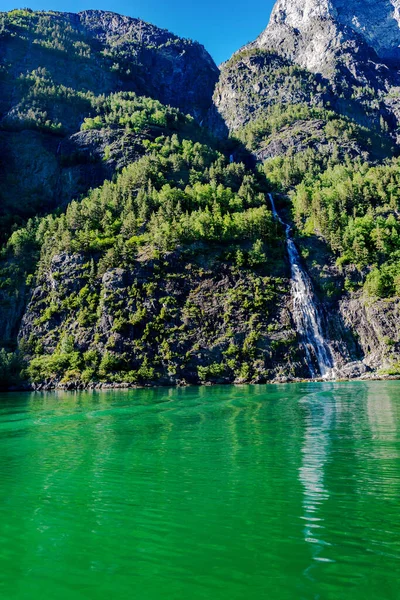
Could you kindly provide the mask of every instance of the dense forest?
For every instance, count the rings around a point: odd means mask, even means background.
[[[289,265],[285,247],[285,230],[272,213],[268,193],[272,194],[300,252],[304,269],[311,275],[338,362],[344,365],[369,356],[367,337],[372,335],[364,320],[371,321],[380,355],[365,367],[375,373],[397,370],[400,339],[387,323],[396,317],[400,286],[400,161],[393,117],[380,107],[383,92],[378,88],[334,83],[269,50],[244,49],[218,70],[202,46],[138,20],[90,10],[78,15],[23,10],[0,13],[0,216],[0,319],[1,323],[0,386],[66,387],[275,381],[308,377],[307,363],[292,316]],[[375,310],[361,322],[354,316]]]

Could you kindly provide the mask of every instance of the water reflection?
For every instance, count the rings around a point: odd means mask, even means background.
[[[399,405],[396,401],[398,397],[392,382],[388,382],[379,388],[368,388],[366,395],[366,414],[371,440],[371,449],[365,459],[369,474],[367,480],[368,494],[375,490],[380,496],[398,502],[400,493],[399,446],[397,442],[399,438],[398,428],[399,424]]]
[[[303,513],[301,518],[305,521],[304,530],[304,538],[307,544],[311,544],[311,550],[312,558],[317,561],[330,561],[322,556],[324,549],[329,543],[324,539],[325,529],[323,519],[320,514],[322,505],[329,499],[329,492],[325,484],[325,466],[329,458],[330,446],[330,434],[335,412],[335,404],[331,402],[331,398],[320,394],[308,394],[301,402],[305,412],[305,424],[304,439],[302,447],[302,464],[299,470],[299,478],[304,488],[303,503]],[[307,577],[312,577],[311,571],[314,565],[310,565],[306,571]]]
[[[385,387],[389,384],[383,384],[382,388],[378,390],[369,389],[366,395],[367,416],[370,429],[373,439],[383,441],[393,441],[396,437],[398,420],[393,402],[394,398],[389,387]]]
[[[399,387],[397,382],[377,383],[316,385],[314,393],[309,392],[300,400],[304,429],[301,451],[302,463],[298,472],[303,491],[301,518],[304,522],[303,536],[310,553],[311,561],[304,571],[304,576],[310,581],[309,598],[326,597],[319,590],[324,590],[328,598],[330,586],[352,589],[352,597],[362,593],[368,598],[397,598],[398,564],[388,573],[387,561],[400,559],[400,539],[392,516],[397,512],[400,492],[399,447],[399,422],[400,418]],[[382,581],[386,590],[382,596]]]
[[[0,585],[2,597],[18,600],[48,598],[90,600],[105,600],[110,597],[129,598],[138,589],[142,600],[158,600],[166,591],[170,599],[215,600],[252,600],[269,597],[279,600],[310,599],[394,600],[398,598],[400,543],[398,504],[400,492],[399,448],[400,384],[310,384],[301,385],[143,390],[102,393],[32,395],[0,405]]]

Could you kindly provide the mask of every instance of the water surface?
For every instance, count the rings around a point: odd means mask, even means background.
[[[0,396],[0,598],[5,599],[48,599],[231,600],[312,600],[400,600],[400,462],[400,382],[345,383],[315,383],[281,386],[257,386],[118,391],[91,393],[8,394]]]

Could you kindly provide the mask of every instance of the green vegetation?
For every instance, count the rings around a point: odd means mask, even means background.
[[[92,252],[102,256],[104,268],[127,264],[135,257],[140,247],[146,245],[159,250],[173,250],[178,244],[205,241],[263,240],[271,243],[276,237],[276,228],[270,211],[265,204],[265,184],[261,177],[246,170],[243,164],[228,164],[222,154],[205,145],[187,140],[179,141],[177,134],[170,137],[160,137],[147,145],[151,153],[125,169],[113,183],[107,182],[100,188],[91,192],[88,197],[79,202],[73,201],[61,217],[50,216],[40,220],[30,221],[27,228],[14,233],[7,246],[15,257],[25,252],[24,248],[34,246],[38,237],[43,241],[43,255],[48,261],[55,252]]]
[[[4,348],[0,348],[0,390],[6,390],[21,383],[23,376],[22,372],[25,366],[25,363],[20,353],[16,352],[15,353],[7,352]]]
[[[124,155],[124,147],[129,148],[133,142],[131,135],[136,135],[136,152],[142,154],[154,154],[161,149],[160,140],[167,135],[179,134],[179,138],[185,137],[216,145],[209,133],[199,127],[191,116],[182,114],[178,109],[164,106],[158,101],[138,96],[132,92],[95,96],[90,93],[75,92],[62,86],[54,86],[43,68],[28,78],[33,84],[19,110],[3,121],[3,128],[17,130],[29,128],[61,135],[65,130],[63,118],[68,112],[59,105],[60,122],[56,123],[48,118],[49,112],[53,111],[53,117],[57,102],[66,103],[75,111],[79,109],[95,116],[86,117],[80,128],[85,131],[91,129],[118,130],[119,145],[122,155],[120,159],[123,165],[127,160]],[[43,196],[34,187],[32,192],[24,194],[24,204],[16,208],[13,201],[3,203],[0,209],[2,220],[0,227],[0,239],[9,235],[10,226],[23,223],[27,217],[43,212],[46,207],[43,201]],[[89,156],[82,157],[82,152],[77,152],[68,156],[58,155],[59,168],[74,166],[74,160],[78,162],[99,160]],[[114,151],[109,146],[104,149],[103,160],[108,161],[114,158]],[[5,182],[0,188],[0,192],[9,193]],[[164,154],[168,151],[166,145],[163,150]]]
[[[372,145],[370,130],[359,126],[355,122],[336,113],[322,108],[310,107],[304,104],[289,105],[274,105],[265,110],[261,116],[251,121],[244,127],[238,131],[237,136],[252,150],[257,150],[262,142],[267,141],[272,135],[276,140],[276,136],[282,129],[296,124],[301,131],[307,121],[323,121],[320,133],[326,140],[334,140],[342,142],[356,141],[366,148]]]
[[[289,132],[292,148],[283,155],[266,161],[261,169],[276,191],[290,194],[293,207],[293,219],[299,234],[307,236],[316,234],[323,237],[336,258],[340,268],[352,265],[358,268],[357,283],[347,278],[346,289],[356,289],[362,284],[368,296],[384,298],[398,295],[400,291],[399,196],[400,173],[398,159],[387,160],[381,165],[374,165],[371,159],[380,159],[391,154],[391,145],[382,133],[359,126],[349,119],[327,110],[300,105],[275,106],[266,110],[238,132],[238,137],[253,151],[258,151],[271,141],[275,143]],[[309,147],[299,152],[293,142],[298,134],[302,144]]]
[[[261,334],[274,312],[274,303],[285,287],[281,280],[263,275],[266,267],[260,267],[258,272],[214,262],[207,271],[197,265],[204,262],[206,255],[198,250],[195,264],[183,259],[173,262],[166,257],[155,262],[153,269],[146,282],[130,279],[127,270],[125,282],[119,281],[117,286],[103,288],[99,279],[90,277],[90,267],[84,267],[80,274],[76,271],[75,286],[81,286],[79,292],[70,294],[66,302],[64,293],[47,290],[46,304],[51,303],[44,315],[42,302],[31,307],[34,314],[42,315],[39,320],[45,319],[45,329],[41,331],[41,323],[37,322],[29,339],[24,341],[23,348],[31,357],[27,373],[33,382],[40,383],[46,380],[58,381],[65,385],[104,382],[143,384],[150,381],[162,383],[171,378],[189,378],[191,382],[241,379],[250,380],[263,372],[268,373],[266,366],[277,353],[287,352],[292,344],[269,343]],[[94,335],[104,315],[112,321],[112,328]],[[57,341],[52,352],[45,351],[42,343],[35,332],[39,332],[45,345]],[[204,301],[215,304],[212,314],[206,315]],[[94,316],[94,321],[89,323],[80,318],[85,311]],[[226,277],[234,278],[239,282],[235,288],[225,282]],[[242,325],[243,333],[234,332],[239,321]],[[89,295],[93,298],[93,306],[86,303]],[[91,342],[82,348],[82,339],[87,339]],[[70,331],[74,322],[74,336]]]
[[[107,182],[80,201],[73,201],[63,213],[29,220],[27,226],[14,232],[3,251],[1,286],[10,297],[17,293],[22,282],[41,282],[41,294],[31,302],[31,334],[22,341],[21,349],[30,357],[27,373],[31,381],[57,380],[64,384],[110,381],[140,384],[191,373],[192,381],[216,381],[224,369],[225,377],[249,380],[257,375],[256,361],[265,366],[265,360],[281,349],[272,345],[268,351],[258,344],[263,323],[272,317],[272,307],[283,284],[280,275],[286,273],[283,257],[282,231],[274,220],[265,200],[267,190],[265,177],[239,163],[230,163],[215,147],[174,135],[143,139],[144,156],[124,169],[113,182]],[[158,103],[129,94],[104,100],[108,107],[104,121],[110,127],[130,127],[134,120],[121,124],[120,118],[147,110],[146,121],[164,113],[171,121],[171,127],[189,127],[193,134],[200,129],[173,109],[166,109]],[[204,345],[217,348],[220,370],[198,363],[196,341],[200,331]],[[112,277],[113,270],[125,270],[127,280],[109,288],[102,281],[103,276]],[[218,302],[215,315],[207,319],[203,309],[204,294]],[[53,257],[74,256],[72,267],[54,265]],[[106,332],[98,333],[103,314],[110,315],[111,323]],[[231,336],[239,318],[243,323],[243,334]],[[149,270],[144,283],[132,275],[142,270]],[[243,282],[232,290],[230,282],[244,276]],[[222,282],[225,287],[219,296],[212,290]],[[213,283],[209,291],[202,291],[206,282]],[[10,269],[20,275],[9,278]]]
[[[24,225],[29,217],[53,212],[54,208],[82,195],[137,158],[144,136],[152,140],[161,134],[168,135],[177,132],[183,137],[209,142],[209,136],[201,132],[192,117],[186,117],[184,112],[193,112],[199,121],[207,107],[216,73],[212,63],[196,43],[178,38],[168,32],[132,19],[127,32],[124,19],[113,15],[113,28],[106,23],[110,13],[82,12],[79,17],[66,13],[22,9],[0,14],[0,37],[2,49],[0,61],[0,243],[4,242],[11,229]],[[187,92],[187,85],[197,86],[194,96]],[[165,106],[149,98],[145,95],[161,99]],[[121,21],[120,31],[116,23],[118,17]],[[181,112],[167,104],[183,108]],[[87,134],[70,137],[80,131]],[[198,78],[198,65],[202,75]]]
[[[4,37],[10,37],[19,38],[27,42],[31,39],[30,36],[34,36],[34,43],[39,46],[57,53],[66,53],[71,54],[73,58],[79,57],[89,59],[91,55],[91,50],[84,36],[74,29],[69,21],[51,11],[34,12],[30,9],[17,10],[0,14],[0,34]]]
[[[235,54],[223,67],[219,87],[233,90],[232,101],[224,101],[223,108],[223,115],[229,125],[237,131],[238,123],[248,124],[251,131],[251,123],[259,119],[263,122],[266,114],[276,106],[280,106],[300,104],[312,104],[316,106],[322,106],[322,99],[327,90],[320,77],[294,64],[275,53],[257,48],[251,48]]]
[[[242,63],[246,66],[251,65],[257,65],[256,78],[252,77],[254,84],[258,82],[272,86],[279,84],[284,88],[289,87],[292,92],[296,90],[311,91],[311,95],[319,94],[326,91],[325,86],[320,82],[318,77],[314,74],[285,59],[272,51],[259,48],[251,48],[235,53],[225,66],[226,72],[234,72],[235,77],[242,78],[244,73],[236,69],[238,63]],[[243,91],[251,95],[251,90],[243,88],[239,91]]]
[[[137,133],[148,127],[154,126],[175,131],[179,130],[190,124],[194,128],[194,119],[189,116],[185,116],[177,109],[170,107],[166,107],[159,102],[150,98],[140,97],[130,91],[123,93],[116,93],[105,96],[101,96],[92,101],[92,107],[97,114],[92,118],[86,116],[80,130],[100,129],[105,128],[122,127]]]
[[[399,294],[400,256],[400,227],[398,215],[400,204],[400,164],[397,158],[384,165],[372,166],[359,160],[331,167],[313,178],[309,177],[297,186],[293,194],[294,217],[299,231],[308,234],[317,231],[328,241],[332,250],[336,255],[338,265],[354,264],[361,270],[372,266],[373,271],[366,276],[365,289],[369,294],[381,297],[387,297]]]
[[[102,40],[82,32],[99,24],[91,12],[81,29],[69,16],[23,9],[0,15],[0,38],[7,50],[0,59],[1,167],[0,200],[0,321],[7,324],[0,354],[0,386],[16,385],[21,375],[36,384],[78,386],[101,383],[130,384],[268,381],[281,372],[283,363],[292,375],[303,375],[303,365],[288,308],[289,274],[282,226],[272,215],[266,194],[275,190],[284,221],[290,222],[320,298],[333,305],[345,290],[352,294],[362,287],[366,303],[400,296],[400,159],[394,158],[388,119],[381,113],[372,89],[342,89],[339,103],[330,103],[335,94],[323,79],[274,54],[255,49],[236,54],[224,69],[220,83],[235,91],[236,110],[224,115],[237,131],[228,140],[217,140],[198,124],[209,108],[210,94],[203,105],[194,107],[195,89],[189,99],[177,99],[176,77],[191,65],[180,62],[195,45],[162,31],[133,22],[128,38],[107,29]],[[155,63],[172,85],[169,92],[152,73]],[[397,342],[388,338],[386,350],[394,355]],[[255,158],[272,157],[255,168]],[[362,126],[348,116],[353,109]],[[329,109],[338,105],[343,115]]]

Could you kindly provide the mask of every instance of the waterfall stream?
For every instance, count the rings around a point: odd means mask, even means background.
[[[291,289],[293,300],[293,316],[297,331],[302,340],[310,372],[312,378],[318,377],[319,374],[324,378],[333,377],[334,360],[329,345],[324,336],[321,318],[310,277],[302,267],[299,254],[292,237],[290,225],[284,223],[277,212],[272,194],[268,194],[271,204],[273,216],[285,227],[286,242],[291,270]],[[315,362],[318,366],[320,374],[316,371]]]

